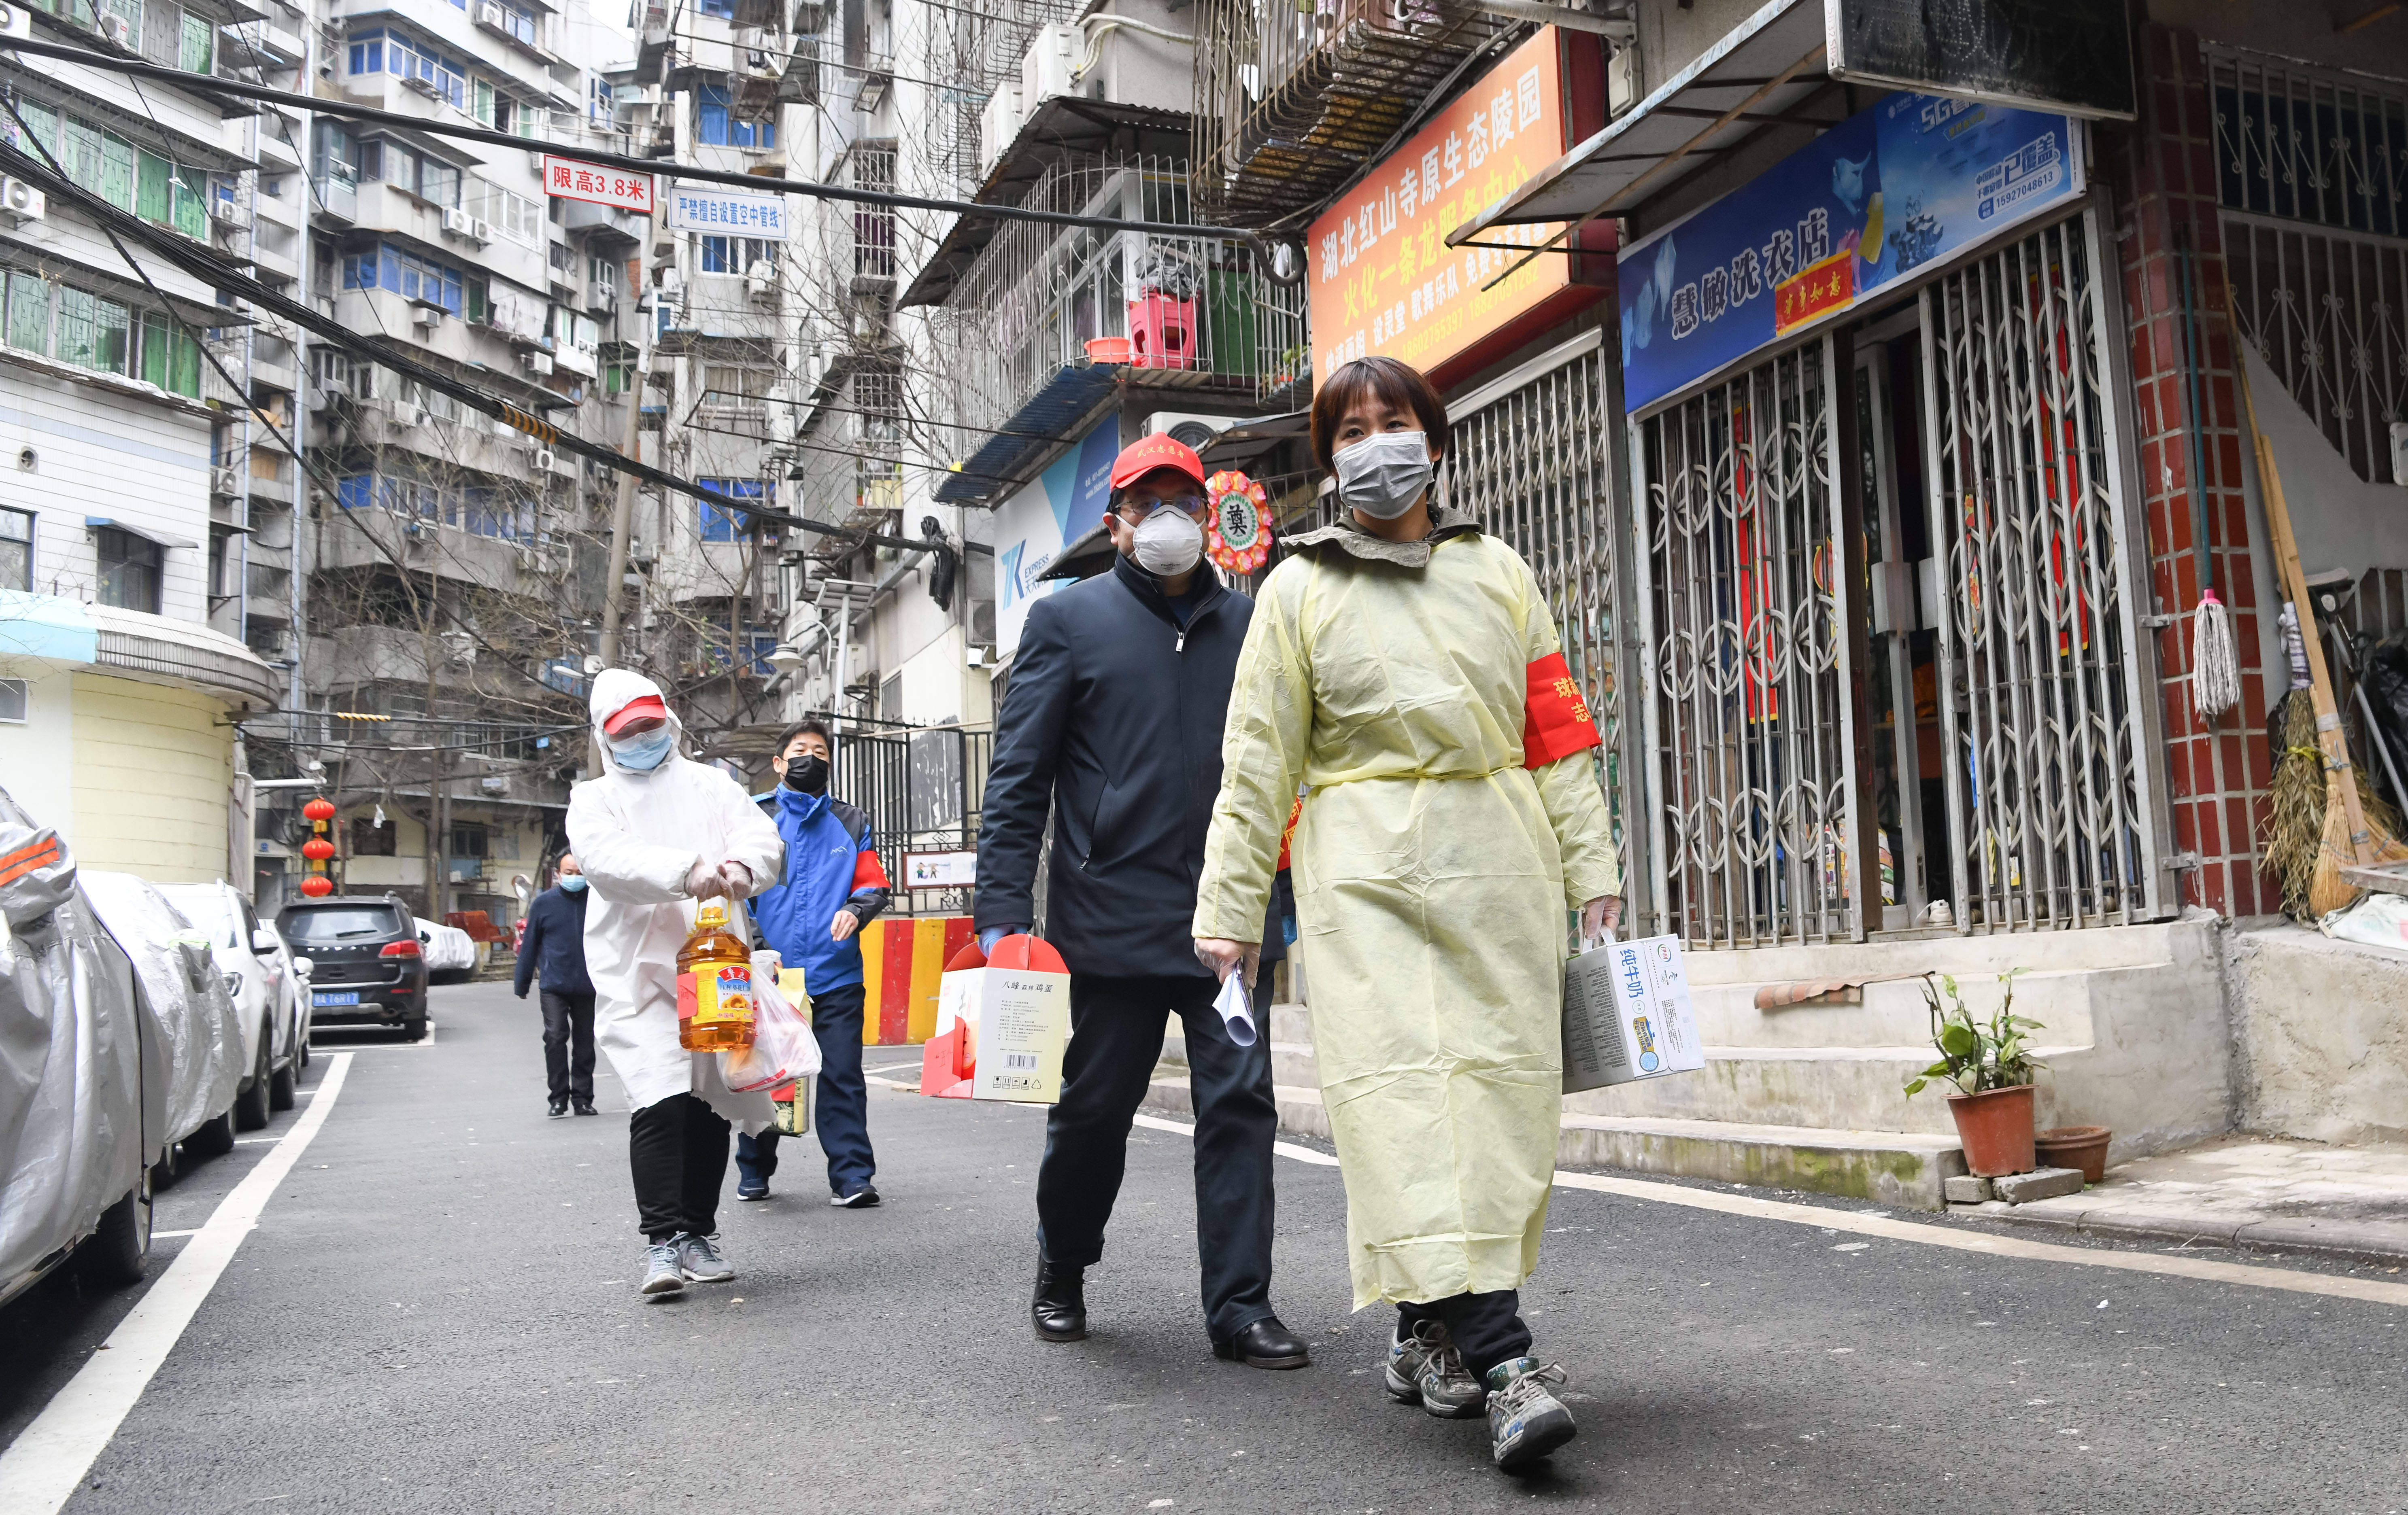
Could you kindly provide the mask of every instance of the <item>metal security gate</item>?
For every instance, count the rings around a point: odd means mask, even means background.
[[[1866,898],[1864,848],[1852,848],[1860,713],[1855,674],[1863,637],[1847,634],[1861,615],[1861,544],[1847,553],[1843,512],[1834,342],[1828,336],[1721,382],[1636,423],[1632,462],[1645,530],[1640,553],[1650,678],[1643,740],[1652,781],[1650,931],[1714,946],[1769,945],[1861,935],[1852,902]]]
[[[1949,835],[1959,931],[2052,928],[2130,922],[2157,914],[2154,768],[2136,621],[2148,590],[2131,572],[2114,406],[2106,401],[2107,331],[2088,212],[2021,238],[1938,279],[1921,293],[1926,447],[1933,542],[1943,545],[1937,611]]]
[[[1600,332],[1592,331],[1451,405],[1453,444],[1442,466],[1443,499],[1519,552],[1532,569],[1558,629],[1565,657],[1604,738],[1602,776],[1627,874],[1633,865],[1624,822],[1624,730],[1617,626],[1627,614],[1620,556],[1628,531],[1613,496],[1609,418],[1620,411]]]

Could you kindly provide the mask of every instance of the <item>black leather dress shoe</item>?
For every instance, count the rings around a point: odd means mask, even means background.
[[[1220,1359],[1242,1362],[1252,1367],[1278,1370],[1300,1368],[1309,1365],[1309,1350],[1306,1343],[1288,1331],[1274,1316],[1252,1323],[1229,1340],[1213,1342],[1213,1354]]]
[[[1084,1339],[1087,1334],[1083,1290],[1083,1266],[1040,1262],[1031,1308],[1033,1326],[1039,1341],[1068,1342]]]

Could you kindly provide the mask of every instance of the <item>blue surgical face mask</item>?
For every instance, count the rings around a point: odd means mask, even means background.
[[[656,730],[610,743],[612,757],[621,767],[633,771],[648,772],[659,766],[674,747],[675,736],[672,729],[665,725]]]
[[[587,887],[587,880],[580,875],[562,876],[557,882],[559,889],[571,893],[581,892]]]

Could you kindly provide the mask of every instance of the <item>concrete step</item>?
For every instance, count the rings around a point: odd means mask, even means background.
[[[1306,1087],[1318,1087],[1319,1081],[1312,1046],[1308,1043],[1275,1040],[1270,1043],[1274,1084],[1294,1084]],[[1167,1037],[1159,1067],[1182,1077],[1188,1071],[1183,1036],[1174,1036]]]
[[[1909,1208],[1942,1210],[1943,1180],[1967,1171],[1956,1138],[1914,1132],[1834,1129],[1657,1117],[1629,1117],[1567,1112],[1562,1118],[1556,1163],[1574,1167],[1602,1166],[1838,1194]],[[1317,1088],[1275,1085],[1281,1129],[1328,1140],[1330,1125]],[[1193,1107],[1185,1077],[1165,1073],[1152,1081],[1145,1106],[1153,1110],[1192,1116]]]
[[[1703,1070],[1568,1095],[1568,1110],[1601,1116],[1654,1117],[1839,1129],[1866,1128],[1954,1137],[1955,1127],[1941,1083],[1909,1098],[1904,1084],[1932,1064],[1936,1055],[1928,1046],[1876,1047],[1709,1047]],[[2035,1053],[2053,1067],[2063,1065],[2088,1049],[2042,1046]]]

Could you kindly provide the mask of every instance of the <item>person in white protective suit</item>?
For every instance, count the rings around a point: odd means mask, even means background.
[[[714,897],[747,898],[782,877],[783,845],[778,832],[734,779],[677,751],[681,726],[651,679],[612,668],[596,676],[589,706],[604,773],[572,789],[566,829],[593,896],[584,923],[585,956],[595,996],[596,1040],[629,1093],[632,1108],[630,1156],[639,1222],[647,1240],[644,1296],[681,1293],[686,1281],[724,1281],[735,1275],[717,1245],[715,1214],[729,1159],[732,1122],[751,1135],[769,1125],[774,1114],[767,1093],[736,1094],[721,1079],[717,1054],[689,1052],[680,1046],[675,959],[691,931],[690,903]]]

